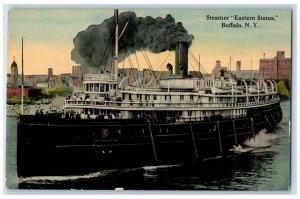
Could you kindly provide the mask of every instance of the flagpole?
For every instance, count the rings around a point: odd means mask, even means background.
[[[23,109],[24,101],[23,102],[24,95],[24,91],[23,93],[24,89],[24,72],[23,68],[24,69],[23,54],[23,37],[22,40],[22,77],[21,92],[21,113],[23,116]]]

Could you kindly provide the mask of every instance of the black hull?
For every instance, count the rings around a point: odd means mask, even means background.
[[[74,119],[70,120],[66,120],[51,118],[43,118],[32,116],[20,116],[18,123],[17,154],[17,169],[19,177],[55,175],[68,175],[84,173],[108,169],[134,167],[150,165],[171,164],[177,164],[219,156],[230,153],[229,149],[233,149],[233,145],[241,144],[247,139],[254,136],[258,132],[263,129],[272,128],[283,119],[279,104],[268,110],[260,110],[259,114],[248,115],[247,117],[236,119],[223,119],[215,121],[201,121],[197,122],[156,124],[146,120],[78,120]]]

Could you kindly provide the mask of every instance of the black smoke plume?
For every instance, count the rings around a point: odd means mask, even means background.
[[[189,47],[191,45],[193,38],[183,26],[181,22],[175,23],[175,19],[169,14],[164,18],[160,17],[155,18],[148,16],[144,18],[142,17],[136,17],[135,12],[124,12],[119,15],[119,35],[124,28],[125,24],[129,21],[128,25],[119,41],[119,61],[124,60],[129,54],[142,49],[156,53],[164,52],[168,50],[170,51],[175,49],[175,43],[181,41],[189,43]],[[100,25],[91,25],[86,30],[79,32],[73,40],[74,44],[74,47],[71,53],[71,59],[82,66],[93,67],[99,67],[100,65],[101,70],[107,70],[113,58],[114,51],[113,47],[109,47],[109,43],[113,44],[115,25],[114,16],[105,20]]]

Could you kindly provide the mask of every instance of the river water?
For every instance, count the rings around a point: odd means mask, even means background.
[[[283,111],[283,120],[273,132],[260,131],[255,140],[248,140],[246,144],[252,147],[244,148],[240,147],[233,149],[234,154],[227,157],[211,159],[201,163],[186,165],[145,166],[145,167],[120,170],[107,170],[83,175],[65,176],[46,176],[18,179],[16,171],[16,118],[12,117],[7,117],[6,167],[6,184],[9,189],[77,189],[100,190],[194,190],[226,190],[237,191],[241,190],[248,191],[286,191],[290,189],[290,167],[291,155],[290,132],[289,126],[290,122],[290,101],[283,101],[281,104]]]

